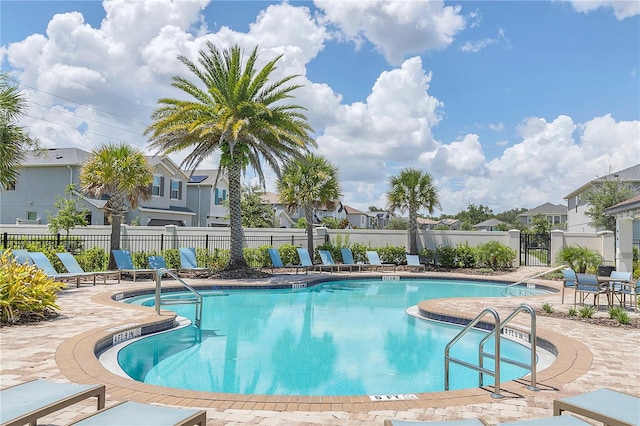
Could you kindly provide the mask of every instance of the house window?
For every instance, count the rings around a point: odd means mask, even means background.
[[[5,184],[5,190],[12,191],[14,191],[16,188],[16,182],[17,181],[13,180],[8,182]]]
[[[173,199],[180,200],[182,197],[182,182],[173,180],[171,180],[170,185],[171,185],[171,189],[170,198]]]
[[[154,196],[158,196],[162,197],[164,192],[164,177],[158,176],[154,176],[152,186],[152,195]]]
[[[227,198],[227,193],[226,189],[220,189],[216,188],[214,192],[214,201],[215,205],[221,205]]]
[[[34,221],[37,220],[37,212],[33,211],[27,211],[26,214],[26,219],[30,221]]]

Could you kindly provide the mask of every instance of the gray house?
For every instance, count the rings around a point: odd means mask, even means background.
[[[0,189],[0,223],[13,224],[48,224],[47,211],[55,212],[56,196],[63,196],[68,185],[74,185],[79,189],[79,176],[82,165],[90,156],[89,152],[76,148],[45,149],[40,155],[33,152],[28,153],[17,180],[6,187]],[[172,224],[184,226],[190,224],[195,213],[186,206],[185,188],[188,177],[167,157],[147,157],[154,170],[154,180],[152,186],[152,198],[141,203],[140,207],[129,212],[125,218],[125,223],[136,221],[141,225],[161,225]],[[104,209],[107,199],[95,199],[81,196],[81,205],[89,210],[88,221],[90,225],[104,225],[110,223]]]
[[[552,229],[564,229],[567,219],[567,207],[561,204],[556,205],[548,202],[518,215],[518,217],[522,224],[529,227],[533,225],[533,219],[537,216],[541,216],[547,220]]]
[[[187,204],[191,210],[195,212],[191,226],[202,227],[230,226],[228,217],[229,213],[226,201],[228,197],[228,179],[223,173],[219,177],[217,183],[215,181],[219,170],[213,169],[194,170],[188,181],[187,186]]]

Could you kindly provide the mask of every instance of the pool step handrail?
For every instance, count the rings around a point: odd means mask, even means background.
[[[161,268],[156,271],[155,307],[157,314],[160,314],[161,305],[195,304],[195,308],[194,323],[196,327],[200,328],[202,320],[202,295],[178,276],[176,273],[166,268]],[[191,293],[192,297],[188,298],[170,299],[162,298],[162,278],[166,275],[170,276],[180,283]]]
[[[562,265],[557,267],[556,267],[546,271],[529,276],[525,278],[514,283],[508,285],[507,287],[509,288],[526,282],[530,280],[547,274],[553,272],[557,270],[563,269],[569,267],[566,265]]]
[[[493,308],[486,308],[463,328],[445,347],[445,391],[448,391],[450,386],[449,374],[450,366],[449,368],[450,361],[474,370],[478,371],[480,375],[487,374],[494,377],[494,392],[490,395],[495,398],[502,398],[500,391],[500,372],[499,363],[496,363],[497,368],[492,371],[480,366],[475,365],[454,357],[450,356],[450,348],[456,343],[465,335],[478,324],[482,318],[489,314],[493,316],[495,327],[489,332],[488,336],[495,335],[496,331],[500,329],[500,318],[498,312]],[[495,353],[497,358],[500,359],[500,338],[495,338]]]
[[[486,308],[479,314],[449,342],[445,348],[445,391],[449,390],[449,363],[453,362],[477,371],[479,375],[479,386],[483,387],[483,375],[487,374],[494,377],[494,392],[490,395],[494,398],[502,398],[500,384],[500,364],[502,361],[530,370],[531,380],[530,384],[527,388],[533,391],[539,390],[536,381],[536,350],[537,346],[536,315],[534,310],[528,305],[522,304],[511,313],[504,321],[500,321],[499,315],[495,309],[491,308]],[[531,345],[531,359],[530,364],[527,364],[507,358],[501,357],[500,345],[504,326],[510,322],[515,316],[524,311],[528,312],[531,319],[529,337],[529,342]],[[494,319],[494,327],[481,341],[478,348],[479,364],[475,365],[449,355],[451,347],[480,322],[487,314],[491,314]],[[492,337],[494,337],[494,354],[484,352],[484,344]],[[494,370],[490,370],[484,367],[484,358],[494,359]]]
[[[500,335],[503,335],[505,326],[515,317],[522,312],[527,312],[530,316],[530,321],[528,337],[528,342],[531,346],[530,350],[531,352],[530,363],[525,363],[521,362],[505,357],[501,357],[499,361],[508,363],[530,371],[530,384],[526,389],[533,391],[539,391],[536,380],[537,362],[537,356],[536,351],[537,347],[536,316],[535,310],[530,305],[522,304],[517,308],[506,318],[500,324]],[[484,344],[490,339],[489,335],[483,338],[479,345],[479,363],[482,368],[483,364],[483,358],[488,358],[495,359],[495,355],[484,352]],[[483,380],[482,373],[480,373],[480,386],[483,386]]]

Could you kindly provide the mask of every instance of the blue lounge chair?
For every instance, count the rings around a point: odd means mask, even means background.
[[[187,248],[179,248],[180,257],[181,265],[181,269],[186,271],[192,274],[200,272],[210,272],[210,268],[204,267],[198,267],[197,262],[196,252],[195,248],[189,247]]]
[[[165,256],[161,256],[157,255],[159,256],[150,256],[148,257],[148,261],[150,268],[156,270],[156,274],[158,269],[166,269],[171,272],[173,272],[174,273],[178,271],[176,269],[168,268],[166,261],[167,260],[163,257]]]
[[[423,273],[426,269],[426,266],[420,263],[419,256],[417,255],[406,255],[407,265],[407,270],[423,271]]]
[[[553,406],[554,416],[565,417],[561,412],[568,411],[589,418],[607,425],[640,425],[640,398],[624,393],[604,388],[598,390],[555,400]]]
[[[319,266],[322,266],[320,265],[315,265],[312,261],[308,249],[304,248],[297,248],[297,252],[299,257],[301,266],[305,267],[308,270],[314,270],[318,269],[319,271]]]
[[[4,426],[16,426],[28,424],[36,425],[37,419],[45,416],[89,398],[97,397],[97,410],[104,408],[105,404],[105,385],[84,385],[69,383],[60,383],[39,379],[6,388],[0,391],[0,423]]]
[[[571,269],[563,269],[562,272],[564,279],[563,281],[562,294],[561,304],[565,303],[564,302],[564,296],[565,288],[575,288],[576,284],[576,272]]]
[[[272,273],[276,269],[294,269],[297,275],[299,271],[303,271],[307,274],[307,267],[300,265],[284,265],[282,260],[277,249],[273,248],[268,248],[267,250],[269,254],[272,264]]]
[[[576,273],[576,285],[574,297],[574,306],[576,306],[576,302],[579,294],[581,306],[583,305],[589,295],[593,295],[594,305],[597,305],[599,299],[599,295],[605,293],[608,298],[609,294],[607,288],[602,285],[595,274],[584,274]]]
[[[363,264],[355,263],[354,259],[353,254],[350,248],[341,248],[341,253],[343,261],[343,264],[348,265],[349,265],[353,268],[357,268],[359,272],[360,271],[362,270]]]
[[[32,263],[28,250],[24,249],[11,249],[11,254],[18,263],[26,264],[30,264]]]
[[[115,262],[118,269],[122,273],[128,273],[132,275],[134,283],[138,274],[143,274],[155,276],[156,272],[156,269],[151,269],[135,268],[130,252],[127,250],[112,250]]]
[[[76,274],[93,274],[94,279],[92,280],[95,286],[96,277],[103,276],[103,283],[106,284],[107,276],[115,275],[120,284],[120,271],[84,271],[77,261],[74,256],[70,253],[62,252],[64,253],[55,253],[69,273]]]
[[[366,254],[368,260],[371,267],[375,269],[379,268],[383,273],[385,268],[391,268],[394,272],[397,265],[393,264],[384,264],[382,263],[378,253],[375,251],[367,251]]]
[[[128,425],[180,426],[191,426],[195,425],[202,426],[206,426],[206,412],[198,409],[178,408],[139,403],[131,401],[127,401],[99,411],[71,424],[85,426]]]
[[[319,254],[322,261],[322,265],[318,265],[320,268],[329,270],[331,272],[335,271],[333,270],[339,271],[342,269],[348,269],[350,272],[352,267],[350,265],[338,264],[334,262],[331,252],[327,250],[318,250]]]
[[[50,277],[55,280],[64,281],[70,281],[75,280],[77,287],[80,287],[80,280],[87,277],[92,278],[95,286],[95,276],[90,273],[58,273],[44,253],[40,252],[29,252],[29,256],[35,265]]]

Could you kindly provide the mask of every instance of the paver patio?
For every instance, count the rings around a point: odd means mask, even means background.
[[[538,316],[538,335],[552,341],[559,349],[559,359],[545,370],[538,372],[539,392],[526,391],[526,381],[503,383],[504,399],[491,399],[489,391],[481,389],[420,394],[417,401],[371,402],[367,396],[353,397],[291,397],[215,394],[158,387],[132,381],[109,372],[96,360],[93,350],[97,341],[122,325],[161,320],[152,309],[121,304],[110,299],[112,294],[126,289],[151,288],[155,283],[150,280],[135,282],[123,280],[120,285],[113,281],[106,284],[64,290],[58,300],[62,310],[59,318],[48,322],[0,329],[0,388],[38,378],[64,382],[107,384],[107,406],[126,400],[195,407],[207,409],[208,425],[234,425],[243,424],[266,425],[380,425],[388,418],[431,420],[448,420],[480,416],[490,423],[551,416],[553,399],[606,387],[640,396],[640,330],[601,326],[563,319]],[[560,293],[541,296],[488,299],[442,299],[421,303],[421,309],[444,314],[458,315],[465,311],[472,317],[486,307],[495,307],[503,318],[523,301],[538,309],[547,301],[557,311],[568,310],[573,304],[560,305]],[[67,423],[95,410],[95,404],[87,401],[42,419],[39,424],[59,425]],[[538,268],[521,268],[514,272],[493,278],[515,281],[544,269]],[[562,282],[535,280],[539,284],[560,288]],[[277,276],[274,280],[290,279],[301,280],[300,276]],[[427,273],[426,276],[461,276],[457,274]],[[515,323],[526,324],[529,316],[521,315]],[[204,280],[187,280],[196,285]],[[270,284],[265,280],[251,283]]]

